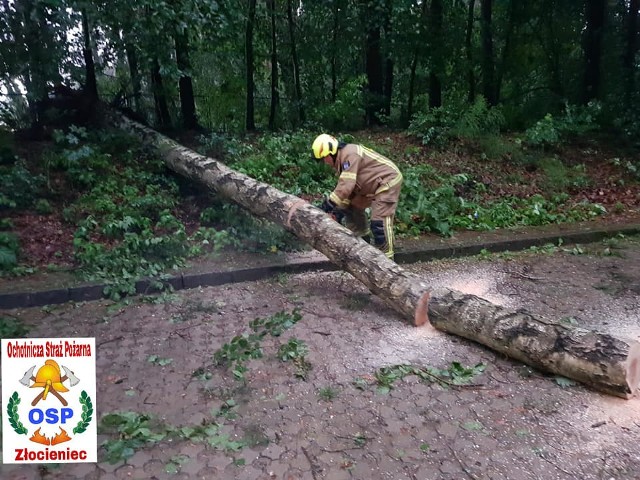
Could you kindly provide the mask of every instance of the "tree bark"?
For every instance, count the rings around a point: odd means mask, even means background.
[[[291,47],[291,51],[293,70],[295,91],[296,101],[296,105],[298,113],[298,117],[301,123],[305,123],[306,119],[305,111],[302,98],[302,90],[300,78],[300,71],[296,45],[295,24],[293,14],[292,0],[288,0],[287,8],[288,24]]]
[[[585,105],[591,100],[599,98],[601,78],[601,65],[603,34],[606,11],[606,0],[586,0],[586,22],[584,34],[584,60],[585,64],[583,85],[582,100]]]
[[[191,67],[190,54],[190,46],[189,42],[188,31],[177,31],[175,35],[175,41],[176,63],[180,71],[179,86],[179,92],[182,118],[183,126],[188,129],[198,129],[198,124],[194,95],[192,78],[190,74]]]
[[[472,44],[473,28],[474,24],[475,0],[470,0],[468,8],[467,21],[465,40],[465,53],[467,61],[467,80],[469,89],[467,99],[469,103],[473,103],[475,100],[475,82],[476,84],[473,61]]]
[[[129,37],[128,34],[125,38],[125,51],[132,84],[132,93],[133,95],[132,108],[135,112],[140,114],[143,112],[142,103],[142,81],[139,69],[138,54],[137,56],[136,48],[132,43],[128,41]]]
[[[249,10],[247,20],[245,35],[246,88],[246,102],[245,127],[247,131],[255,131],[255,107],[254,100],[255,90],[254,67],[253,34],[256,12],[256,0],[249,0]]]
[[[279,98],[278,83],[279,83],[278,68],[277,40],[276,17],[276,5],[275,0],[267,0],[268,8],[270,12],[271,30],[271,96],[269,120],[269,130],[276,130],[276,120],[279,102]]]
[[[429,108],[436,108],[442,106],[442,88],[441,77],[444,71],[443,44],[442,36],[443,26],[443,6],[441,0],[431,0],[431,4],[429,12],[429,33],[431,41],[431,66],[429,76]]]
[[[156,120],[160,128],[165,129],[171,127],[171,118],[168,106],[167,98],[162,76],[160,72],[160,63],[156,56],[153,61],[151,76],[151,81],[155,106]]]
[[[474,296],[444,288],[431,292],[422,278],[404,269],[386,257],[383,253],[354,235],[320,210],[301,199],[234,171],[216,160],[197,154],[149,128],[121,116],[115,116],[112,121],[119,127],[139,135],[145,143],[155,148],[172,170],[211,189],[242,206],[254,214],[279,224],[324,254],[335,264],[352,275],[413,325],[420,326],[429,322],[440,330],[467,338],[537,368],[582,382],[600,391],[629,399],[636,391],[640,378],[640,344],[621,340],[608,335],[549,323],[523,311],[511,311]]]
[[[392,53],[388,47],[384,64],[383,106],[384,113],[388,118],[391,114],[391,106],[393,94],[394,68],[394,62]],[[389,43],[392,36],[392,31],[393,27],[392,22],[392,9],[391,2],[387,0],[385,7],[385,16],[384,29],[385,37]]]
[[[483,94],[489,105],[493,106],[497,105],[495,79],[495,63],[493,49],[492,22],[492,0],[481,0],[481,31],[482,53],[482,78]]]
[[[638,11],[640,7],[640,0],[630,0],[629,8],[625,17],[625,43],[623,59],[623,67],[625,79],[625,93],[626,103],[630,102],[636,93],[635,82],[635,77],[636,71],[635,60],[638,49]]]
[[[85,92],[90,100],[94,101],[98,99],[98,95],[96,75],[91,39],[91,35],[89,27],[89,23],[86,10],[82,8],[81,13],[81,20],[84,41],[83,56],[85,63]]]
[[[379,115],[384,109],[383,63],[381,49],[381,21],[377,17],[369,15],[367,18],[367,12],[374,11],[373,1],[369,0],[363,4],[366,28],[366,47],[365,47],[367,86],[367,99],[365,108],[367,121],[367,125],[381,125],[381,120]]]
[[[636,392],[640,379],[640,343],[621,340],[609,335],[554,323],[549,323],[523,310],[513,311],[500,307],[478,297],[447,289],[432,292],[429,310],[430,323],[440,330],[467,338],[536,368],[579,381],[599,391],[628,399]]]
[[[335,1],[334,0],[332,8],[332,16],[333,22],[331,46],[331,57],[330,61],[331,69],[331,99],[332,103],[335,103],[337,99],[337,93],[338,89],[337,82],[337,61],[339,48],[338,45],[338,40],[340,29],[340,19],[339,2]]]
[[[409,89],[407,105],[407,125],[410,123],[413,115],[413,106],[415,95],[414,93],[416,80],[416,72],[422,49],[421,50],[419,42],[415,42],[413,56],[410,69],[409,84]],[[422,4],[419,22],[419,28],[417,33],[420,37],[424,35],[425,24],[427,16],[427,10],[428,2],[424,1]]]

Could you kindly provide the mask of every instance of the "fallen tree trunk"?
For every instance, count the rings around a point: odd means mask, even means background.
[[[357,237],[350,231],[334,221],[322,211],[296,196],[288,194],[233,170],[218,161],[201,155],[181,145],[151,129],[120,115],[115,115],[112,120],[117,126],[139,136],[161,154],[170,169],[194,181],[204,185],[242,206],[254,214],[279,224],[324,254],[337,266],[353,275],[369,289],[416,326],[426,324],[429,293],[427,285],[417,275],[406,271],[388,258],[380,251]]]
[[[527,313],[511,311],[474,296],[446,289],[431,293],[423,279],[397,265],[378,250],[355,236],[320,210],[300,198],[285,193],[233,170],[215,160],[196,153],[147,127],[119,115],[114,115],[112,123],[139,136],[161,154],[169,168],[182,175],[210,188],[256,215],[279,224],[324,254],[335,264],[352,275],[415,326],[424,325],[431,318],[431,324],[440,330],[467,338],[539,369],[579,381],[603,392],[626,398],[633,396],[640,381],[640,344],[626,342],[607,335],[548,323]]]
[[[633,396],[640,382],[640,344],[619,339],[609,335],[555,323],[550,323],[524,310],[508,310],[478,297],[447,289],[433,290],[429,308],[430,323],[440,330],[472,340],[536,368],[582,382],[600,391],[627,399]]]

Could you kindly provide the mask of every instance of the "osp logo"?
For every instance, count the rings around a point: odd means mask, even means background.
[[[65,339],[2,339],[2,401],[6,407],[3,412],[3,463],[46,463],[97,462],[97,433],[95,407],[95,340],[91,338],[69,338]]]

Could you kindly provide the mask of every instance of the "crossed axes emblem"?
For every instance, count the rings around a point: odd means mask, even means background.
[[[48,359],[43,366],[39,368],[35,376],[33,375],[36,367],[36,364],[26,371],[20,383],[31,388],[43,388],[43,391],[38,394],[31,403],[33,407],[41,400],[46,400],[47,395],[51,393],[61,402],[63,406],[67,406],[69,402],[58,392],[66,392],[70,390],[63,383],[69,379],[69,386],[75,386],[80,381],[71,370],[64,366],[61,368],[65,370],[62,377],[60,367],[55,360]],[[35,383],[30,385],[30,381]]]

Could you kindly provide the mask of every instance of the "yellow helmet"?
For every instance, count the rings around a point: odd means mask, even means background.
[[[44,362],[46,364],[39,368],[35,378],[35,382],[31,386],[31,388],[42,387],[40,388],[45,388],[45,394],[42,399],[46,399],[46,395],[51,387],[58,392],[65,392],[69,391],[64,385],[61,380],[60,372],[60,368],[54,360],[50,359]]]
[[[314,158],[319,160],[329,155],[336,155],[338,148],[338,140],[334,137],[330,135],[326,134],[321,134],[317,136],[312,145],[313,154]]]

